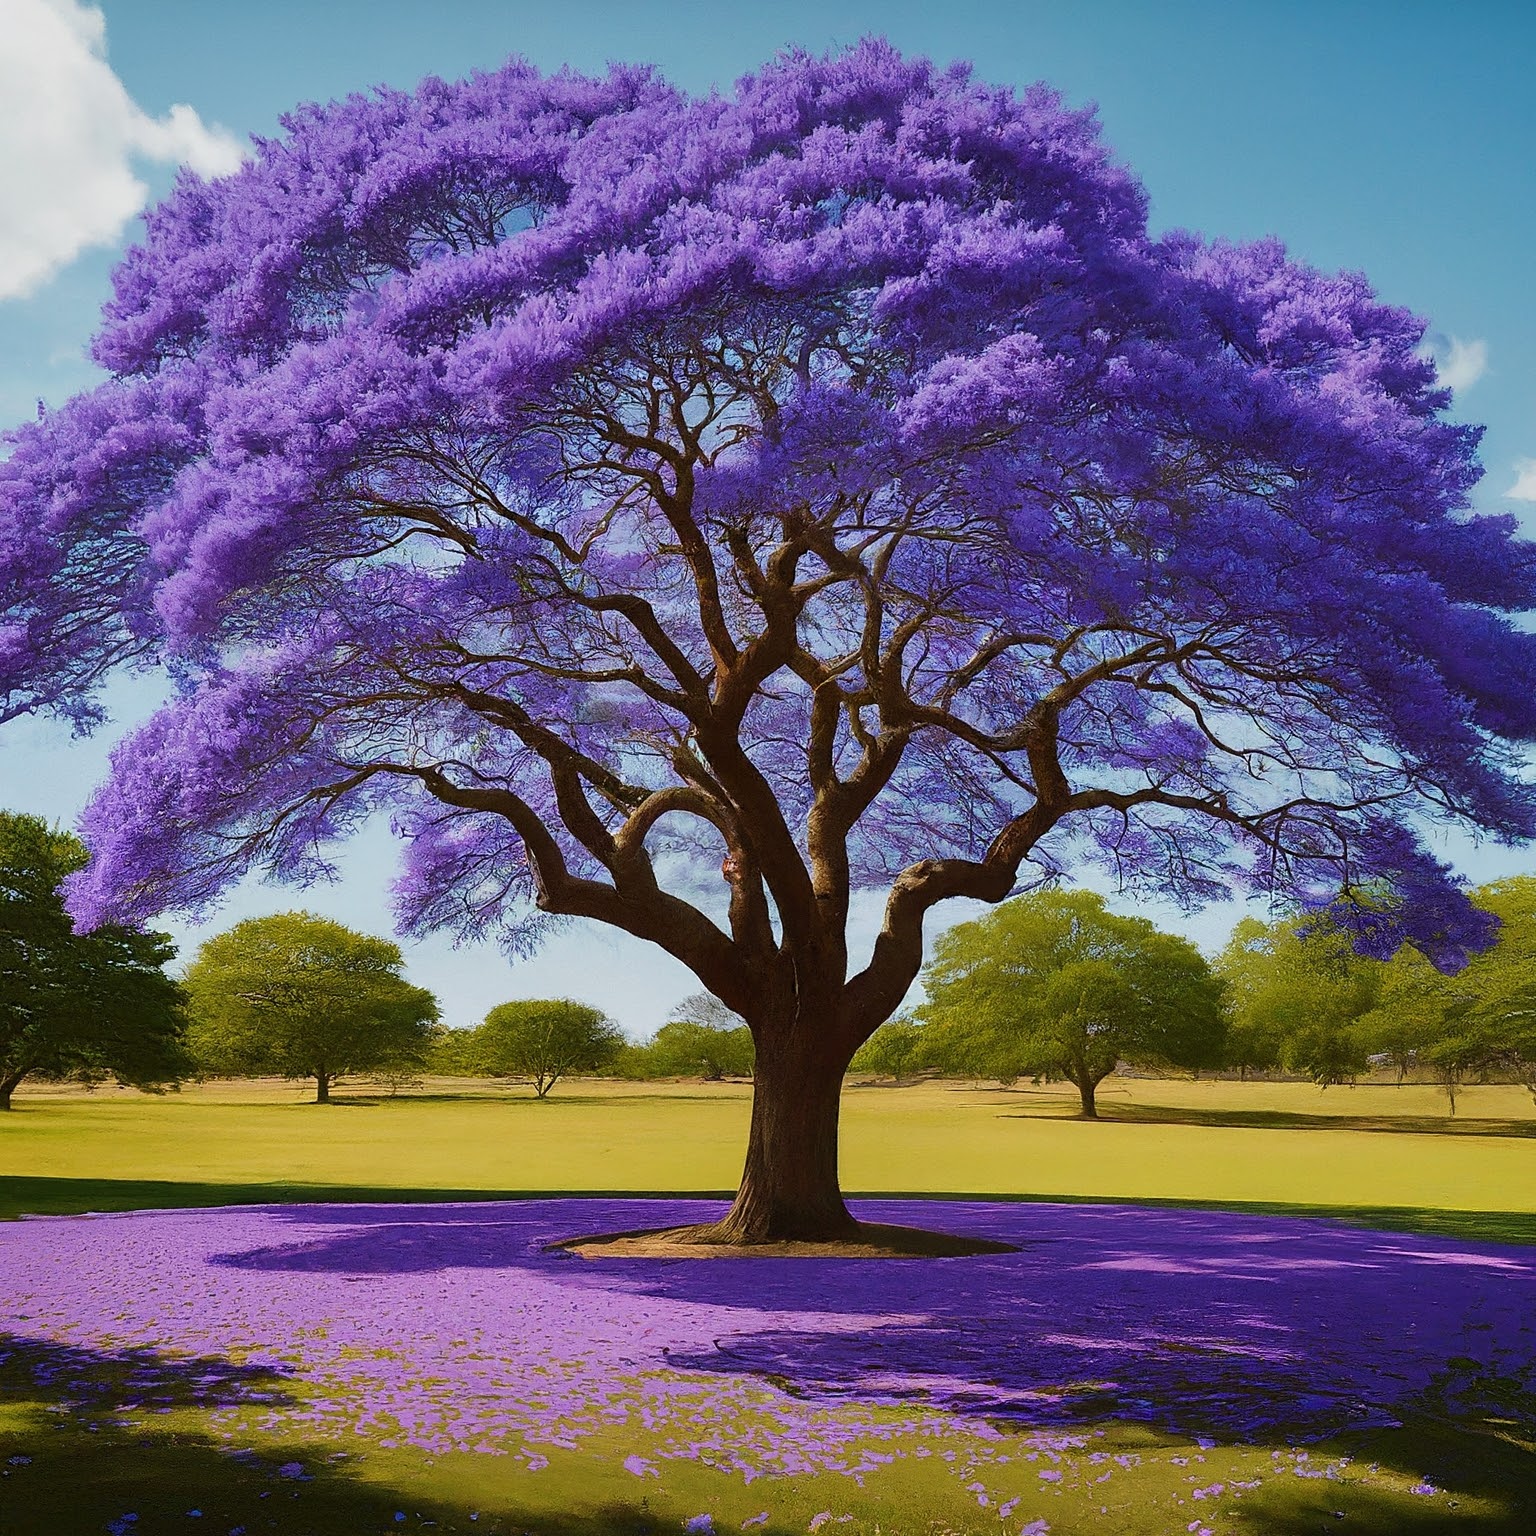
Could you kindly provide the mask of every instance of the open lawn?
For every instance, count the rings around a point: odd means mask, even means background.
[[[949,1084],[850,1087],[844,1115],[844,1184],[863,1195],[972,1196],[970,1201],[863,1203],[860,1214],[1004,1238],[1018,1253],[953,1260],[588,1260],[546,1250],[550,1239],[703,1215],[676,1196],[728,1191],[746,1139],[747,1085],[564,1083],[542,1104],[526,1090],[437,1081],[393,1099],[355,1087],[329,1108],[307,1104],[301,1084],[213,1083],[165,1097],[33,1089],[0,1122],[0,1196],[5,1214],[169,1207],[166,1213],[0,1227],[0,1530],[11,1536],[380,1532],[881,1532],[886,1536],[1360,1532],[1528,1532],[1536,1527],[1536,1249],[1536,1194],[1536,1120],[1526,1093],[1492,1086],[1468,1091],[1453,1122],[1434,1089],[1113,1079],[1092,1124],[1057,1090]]]
[[[899,1087],[853,1085],[845,1094],[842,1159],[844,1188],[855,1193],[1143,1200],[1286,1207],[1422,1221],[1427,1229],[1536,1241],[1536,1118],[1529,1094],[1513,1086],[1479,1086],[1465,1091],[1453,1120],[1436,1088],[1417,1085],[1319,1089],[1308,1084],[1114,1078],[1101,1090],[1101,1121],[1081,1121],[1070,1090],[928,1082]],[[303,1085],[271,1081],[206,1084],[159,1098],[121,1091],[20,1090],[13,1114],[0,1117],[0,1214],[219,1203],[290,1198],[420,1198],[554,1192],[724,1193],[735,1187],[745,1143],[751,1089],[745,1084],[637,1084],[580,1080],[560,1084],[545,1102],[526,1089],[439,1080],[394,1098],[346,1088],[332,1106],[313,1106]]]

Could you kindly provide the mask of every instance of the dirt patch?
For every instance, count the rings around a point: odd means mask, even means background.
[[[709,1241],[707,1226],[686,1226],[571,1238],[548,1245],[552,1249],[563,1249],[584,1258],[742,1259],[787,1258],[827,1259],[832,1258],[886,1259],[945,1258],[1019,1252],[1015,1245],[989,1239],[963,1236],[897,1225],[862,1224],[845,1237],[822,1241],[780,1241],[746,1245]]]

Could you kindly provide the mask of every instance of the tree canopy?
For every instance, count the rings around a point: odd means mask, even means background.
[[[0,712],[55,707],[89,720],[93,679],[118,663],[160,660],[176,670],[177,699],[124,743],[83,824],[93,857],[70,900],[87,923],[206,905],[254,864],[301,881],[324,871],[326,847],[378,813],[402,835],[401,922],[527,944],[543,914],[594,917],[664,947],[753,1028],[758,1084],[744,1183],[719,1236],[820,1235],[849,1225],[836,1179],[838,1082],[856,1048],[894,1010],[921,966],[925,913],[952,896],[1000,902],[1023,880],[1092,864],[1185,901],[1269,889],[1308,903],[1387,884],[1403,899],[1356,913],[1359,941],[1387,954],[1406,933],[1447,964],[1488,939],[1489,926],[1414,832],[1415,815],[1466,821],[1513,839],[1536,833],[1536,794],[1508,745],[1536,737],[1536,639],[1510,618],[1536,601],[1536,557],[1511,520],[1472,512],[1478,430],[1449,420],[1420,319],[1376,300],[1365,280],[1293,263],[1280,245],[1149,234],[1145,193],[1078,112],[1042,86],[1017,94],[869,41],[831,58],[784,54],[728,93],[693,99],[645,68],[544,76],[527,65],[299,110],[230,178],[179,181],[120,268],[94,353],[111,380],[13,434],[0,477]],[[849,961],[850,898],[883,889],[885,913],[869,960]]]
[[[1384,967],[1378,959],[1358,954],[1348,933],[1331,922],[1325,914],[1283,916],[1267,923],[1253,917],[1240,920],[1215,966],[1226,985],[1231,1018],[1227,1049],[1227,1063],[1242,1069],[1278,1068],[1307,1076],[1324,1086],[1351,1080],[1366,1069],[1373,1046],[1358,1023],[1380,1000]],[[1373,1048],[1388,1052],[1385,1040]]]
[[[185,1026],[180,989],[163,969],[176,953],[168,937],[107,924],[85,934],[75,932],[57,887],[86,864],[86,851],[79,839],[31,816],[0,812],[0,1109],[10,1109],[13,1091],[30,1074],[91,1079],[108,1076],[135,1087],[154,1090],[176,1081],[190,1070],[182,1042]]]
[[[939,938],[935,958],[923,976],[928,1000],[915,1011],[923,1029],[918,1058],[945,1071],[1010,1081],[1021,1076],[1069,1081],[1078,1089],[1084,1116],[1096,1117],[1096,1087],[1121,1061],[1140,1066],[1197,1068],[1219,1064],[1224,1025],[1221,987],[1195,945],[1160,931],[1146,919],[1112,914],[1098,895],[1084,891],[1049,891],[1016,898],[977,920],[955,926]]]
[[[1404,949],[1383,966],[1374,1007],[1359,1020],[1363,1048],[1389,1054],[1404,1066],[1431,1073],[1446,1090],[1452,1115],[1460,1085],[1470,1079],[1500,1076],[1524,1083],[1536,1099],[1536,877],[1521,876],[1481,886],[1472,895],[1478,906],[1500,920],[1496,942],[1455,973],[1444,974],[1411,949]]]
[[[452,1058],[459,1070],[482,1076],[528,1078],[533,1082],[538,1099],[545,1098],[560,1077],[579,1072],[597,1072],[609,1066],[625,1043],[618,1026],[598,1009],[570,999],[530,999],[505,1002],[491,1009],[481,1024],[453,1043]]]
[[[899,1081],[907,1075],[928,1065],[922,1054],[923,1031],[920,1024],[908,1017],[897,1017],[881,1025],[861,1046],[850,1063],[851,1070],[890,1077]]]
[[[326,1102],[336,1081],[347,1074],[424,1065],[431,1047],[438,1008],[432,993],[404,981],[399,945],[303,911],[245,920],[202,944],[184,979],[192,1022],[189,1042],[201,1069],[208,1073],[275,1074],[316,1080],[318,1102]]]
[[[716,1080],[726,1077],[752,1077],[755,1051],[747,1024],[708,1023],[685,1017],[668,1021],[645,1043],[628,1047],[615,1065],[620,1075],[642,1078],[693,1077]]]

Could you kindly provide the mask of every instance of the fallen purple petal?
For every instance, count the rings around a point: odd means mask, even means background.
[[[1055,1462],[1085,1445],[1072,1426],[1118,1419],[1233,1440],[1285,1434],[1289,1445],[1351,1427],[1388,1424],[1456,1369],[1530,1387],[1536,1355],[1536,1254],[1511,1246],[1367,1231],[1323,1221],[1135,1207],[949,1202],[860,1201],[861,1217],[1004,1238],[1019,1252],[931,1262],[581,1259],[548,1244],[577,1234],[679,1224],[719,1212],[718,1202],[591,1199],[470,1204],[238,1208],[36,1220],[0,1226],[0,1285],[24,1320],[9,1337],[40,1381],[109,1359],[128,1369],[128,1391],[93,1412],[168,1411],[171,1398],[203,1407],[233,1453],[248,1456],[252,1434],[301,1434],[307,1443],[505,1455],[532,1473],[595,1437],[621,1433],[636,1450],[622,1464],[635,1477],[663,1476],[667,1461],[704,1462],[739,1480],[835,1472],[857,1485],[895,1458],[936,1456],[975,1475],[972,1447],[1002,1422],[1032,1432],[1016,1457]],[[1296,1451],[1276,1454],[1276,1470],[1337,1478]],[[1329,1272],[1329,1326],[1318,1327],[1316,1274]],[[276,1468],[281,1479],[307,1478],[297,1460]]]

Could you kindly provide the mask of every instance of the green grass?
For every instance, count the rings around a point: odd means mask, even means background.
[[[850,1193],[999,1198],[1121,1200],[1337,1216],[1366,1224],[1526,1242],[1536,1237],[1536,1122],[1524,1090],[1498,1086],[1473,1088],[1453,1121],[1433,1088],[1372,1086],[1321,1091],[1309,1085],[1112,1079],[1101,1094],[1104,1119],[1084,1122],[1055,1088],[1005,1090],[930,1082],[901,1088],[852,1086],[844,1097],[843,1185]],[[301,1200],[469,1199],[555,1193],[726,1193],[734,1187],[745,1144],[750,1089],[740,1084],[644,1085],[564,1083],[544,1102],[522,1089],[470,1088],[377,1098],[356,1091],[325,1107],[305,1102],[303,1087],[271,1083],[206,1085],[161,1098],[122,1093],[21,1092],[11,1115],[0,1115],[0,1215]]]
[[[332,1535],[423,1529],[513,1533],[677,1532],[686,1518],[709,1508],[721,1533],[767,1508],[766,1533],[803,1532],[817,1511],[854,1512],[854,1521],[823,1525],[822,1536],[878,1530],[886,1536],[1011,1531],[1030,1518],[1048,1518],[1052,1536],[1091,1530],[1158,1536],[1204,1522],[1222,1536],[1331,1530],[1412,1536],[1440,1531],[1527,1532],[1536,1528],[1536,1406],[1497,1382],[1462,1383],[1420,1403],[1401,1428],[1304,1448],[1333,1479],[1262,1476],[1298,1455],[1291,1445],[1196,1447],[1174,1438],[1109,1423],[1091,1444],[1138,1458],[1101,1487],[1077,1458],[1060,1488],[1035,1488],[1006,1524],[976,1504],[965,1483],[1003,1477],[990,1459],[1024,1441],[973,1437],[958,1462],[904,1460],[857,1495],[844,1478],[780,1479],[747,1487],[707,1468],[669,1464],[666,1487],[618,1471],[624,1448],[559,1455],[537,1476],[490,1456],[446,1457],[280,1440],[254,1427],[238,1439],[255,1454],[237,1461],[208,1410],[183,1403],[149,1419],[126,1410],[109,1380],[38,1387],[17,1355],[0,1363],[0,1530],[11,1536],[93,1534],[133,1510],[133,1536],[169,1531]],[[1081,1121],[1060,1091],[939,1084],[850,1088],[844,1103],[843,1170],[849,1192],[1008,1199],[1123,1200],[1335,1217],[1369,1226],[1536,1243],[1536,1120],[1524,1092],[1490,1086],[1468,1092],[1453,1123],[1433,1089],[1112,1080],[1099,1123]],[[524,1091],[445,1084],[390,1099],[355,1090],[328,1108],[309,1105],[296,1084],[211,1084],[159,1099],[118,1092],[23,1091],[0,1124],[0,1215],[321,1200],[459,1200],[559,1193],[727,1193],[744,1149],[749,1093],[743,1085],[611,1085],[564,1083],[543,1103]],[[1191,1503],[1194,1481],[1260,1484],[1211,1502]],[[1446,1492],[1430,1500],[1410,1491],[1426,1476]],[[309,1480],[282,1479],[277,1467],[303,1461]]]

